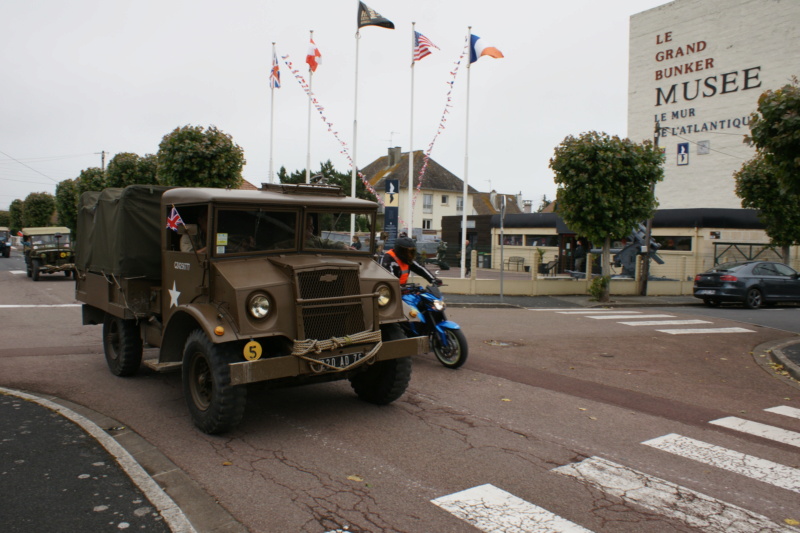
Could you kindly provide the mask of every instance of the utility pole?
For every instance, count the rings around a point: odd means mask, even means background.
[[[104,173],[105,171],[105,158],[106,152],[104,151],[103,151],[94,154],[101,155],[101,169]]]
[[[644,255],[641,272],[642,281],[641,285],[640,296],[647,296],[650,261],[650,245],[652,229],[652,217],[646,221],[645,238],[645,242],[643,248]],[[654,147],[657,152],[659,148],[660,128],[660,122],[656,119],[654,134]],[[651,193],[654,193],[655,183],[651,187]]]

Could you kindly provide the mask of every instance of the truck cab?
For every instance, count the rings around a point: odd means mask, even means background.
[[[112,373],[127,377],[139,371],[144,345],[158,347],[158,357],[144,362],[157,370],[180,367],[188,406],[195,424],[206,433],[220,433],[235,427],[243,415],[248,383],[299,384],[348,379],[359,398],[379,405],[393,401],[404,393],[411,375],[411,356],[428,350],[423,338],[406,338],[400,325],[404,320],[399,281],[372,260],[373,245],[357,250],[348,245],[351,218],[374,239],[377,206],[374,202],[346,197],[338,187],[299,185],[265,185],[258,191],[137,186],[84,194],[79,214],[76,298],[83,303],[83,324],[103,324],[104,351]]]

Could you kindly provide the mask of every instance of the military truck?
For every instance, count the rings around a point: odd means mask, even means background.
[[[7,258],[10,256],[11,246],[11,237],[10,232],[8,227],[0,227],[0,256]]]
[[[23,250],[26,266],[27,276],[38,282],[42,274],[51,274],[61,272],[67,277],[71,276],[74,270],[74,252],[70,240],[70,229],[66,227],[31,227],[22,229]]]
[[[180,367],[184,394],[193,423],[205,433],[218,434],[236,427],[244,413],[248,384],[293,385],[348,379],[358,398],[376,404],[388,404],[403,395],[411,376],[411,356],[428,350],[425,338],[406,338],[400,325],[404,319],[399,281],[372,260],[372,249],[356,250],[324,236],[350,226],[351,215],[374,236],[377,203],[346,197],[338,187],[301,185],[264,185],[260,190],[229,190],[206,188],[172,188],[139,185],[82,194],[78,213],[76,298],[82,302],[83,325],[102,324],[105,357],[112,374],[130,377],[140,369],[145,346],[158,348],[156,358],[145,358],[144,364],[158,371]]]

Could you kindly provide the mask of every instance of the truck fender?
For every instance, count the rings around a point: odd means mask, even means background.
[[[214,344],[235,341],[239,339],[231,322],[211,304],[194,304],[181,306],[173,312],[164,328],[163,340],[161,347],[160,362],[177,362],[182,360],[184,346],[186,339],[193,330],[198,329],[202,330],[210,341]],[[218,327],[222,327],[222,335],[217,334],[214,330]]]

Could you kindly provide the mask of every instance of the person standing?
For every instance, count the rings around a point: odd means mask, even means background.
[[[465,277],[470,277],[471,273],[471,264],[473,247],[468,238],[464,244],[464,253],[466,254],[465,265]]]

